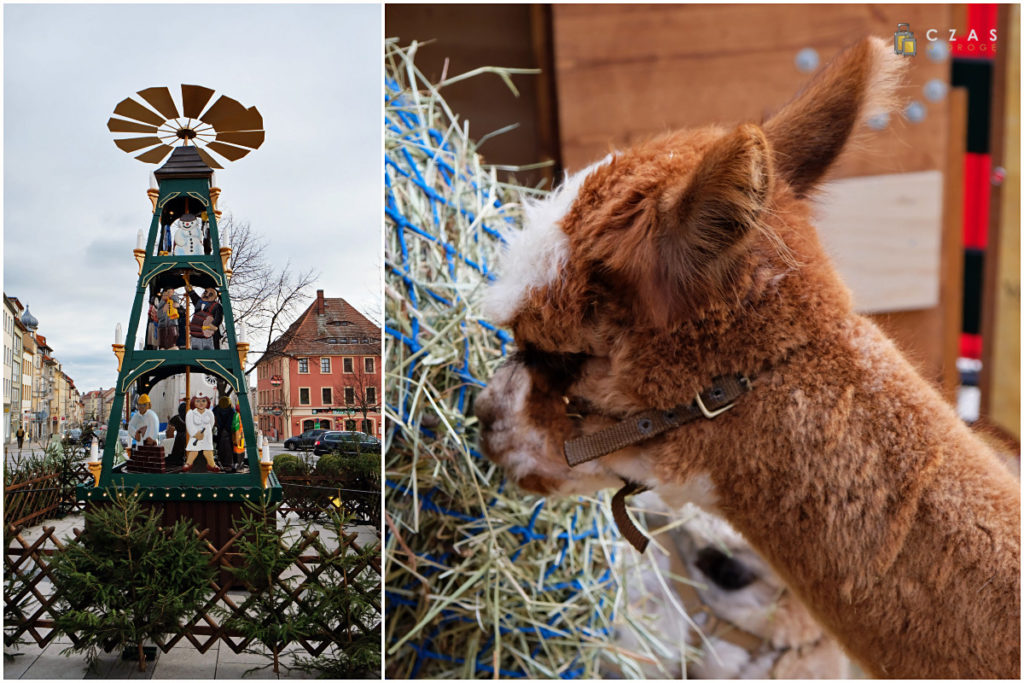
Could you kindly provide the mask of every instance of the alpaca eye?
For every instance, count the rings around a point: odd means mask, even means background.
[[[710,580],[724,590],[738,590],[747,586],[757,579],[757,575],[739,561],[728,556],[716,548],[706,547],[698,551],[696,563],[697,568]]]
[[[541,376],[551,391],[562,393],[575,382],[588,355],[580,353],[567,353],[547,352],[528,345],[513,355],[513,360],[520,363]]]

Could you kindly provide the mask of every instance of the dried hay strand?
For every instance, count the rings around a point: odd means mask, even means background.
[[[387,674],[394,678],[476,678],[481,677],[594,678],[607,666],[628,677],[636,677],[667,653],[679,658],[681,643],[666,644],[628,611],[638,589],[626,590],[624,565],[639,561],[617,533],[604,498],[555,501],[527,495],[504,482],[502,472],[476,450],[477,422],[471,413],[472,397],[501,361],[512,336],[481,318],[480,303],[505,235],[520,225],[522,196],[543,193],[499,182],[494,168],[484,165],[466,123],[451,111],[439,91],[462,75],[433,86],[414,66],[417,43],[403,49],[392,39],[386,45],[385,103],[386,263],[386,499],[387,549],[385,565]],[[627,652],[612,642],[615,628],[632,628],[639,652]],[[508,80],[513,70],[490,68],[477,71]]]

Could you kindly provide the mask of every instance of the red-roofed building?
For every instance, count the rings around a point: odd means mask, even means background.
[[[342,298],[325,298],[322,290],[318,290],[316,299],[280,337],[274,341],[256,364],[256,412],[258,428],[273,441],[280,441],[313,428],[366,432],[380,438],[382,434],[381,415],[382,378],[380,329]]]

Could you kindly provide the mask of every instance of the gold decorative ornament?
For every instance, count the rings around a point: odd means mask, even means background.
[[[133,249],[133,254],[138,264],[138,275],[141,275],[142,270],[146,254],[144,249],[139,249],[135,248],[137,249]]]
[[[150,199],[152,203],[152,208],[154,214],[157,210],[157,203],[159,196],[159,189],[155,188],[150,188],[147,190],[147,194]]]
[[[244,372],[249,345],[248,343],[243,342],[236,344],[240,365],[243,372]]]
[[[273,466],[273,462],[261,461],[260,466],[262,485],[264,489],[268,487],[269,475],[271,470]]]
[[[232,253],[232,249],[229,247],[220,247],[219,251],[222,262],[222,266],[226,273],[229,273],[228,262],[230,257]]]
[[[210,187],[209,194],[210,198],[212,207],[214,211],[215,215],[219,216],[221,214],[218,210],[218,200],[220,195],[222,191],[220,187]]]
[[[87,465],[90,472],[93,476],[95,481],[94,486],[98,486],[102,467],[102,462],[97,460],[98,461],[89,461]]]
[[[122,371],[121,370],[123,359],[125,352],[125,344],[112,344],[112,349],[118,361],[118,372]]]

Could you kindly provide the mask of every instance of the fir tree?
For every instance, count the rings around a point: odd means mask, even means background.
[[[227,617],[223,625],[225,630],[236,632],[266,647],[272,653],[274,673],[279,673],[281,650],[290,642],[307,637],[306,624],[301,618],[301,605],[292,597],[298,577],[288,577],[284,574],[297,562],[303,548],[302,543],[287,545],[274,523],[276,509],[264,501],[258,503],[246,502],[247,509],[236,522],[235,531],[241,533],[233,548],[239,565],[228,569],[236,581],[249,591],[249,595],[235,611],[220,610]]]
[[[101,647],[106,652],[115,647],[138,649],[140,671],[147,670],[143,647],[145,640],[156,640],[161,634],[174,632],[204,604],[214,572],[202,542],[194,532],[191,523],[181,520],[168,529],[160,526],[157,511],[143,508],[137,492],[116,491],[110,504],[96,506],[86,512],[85,533],[54,556],[52,567],[54,582],[60,593],[56,609],[55,627],[58,632],[77,635],[78,643],[66,649],[63,654],[85,652],[90,666],[96,662]]]
[[[381,612],[380,597],[381,579],[379,571],[380,544],[376,542],[368,548],[352,550],[345,546],[340,553],[333,553],[321,537],[313,540],[322,564],[316,580],[307,583],[306,602],[314,608],[302,614],[307,631],[332,641],[323,654],[314,659],[296,658],[296,665],[307,670],[315,670],[324,678],[379,678],[381,659]],[[331,510],[329,525],[335,533],[334,543],[347,546],[344,528],[351,520],[348,516]]]

